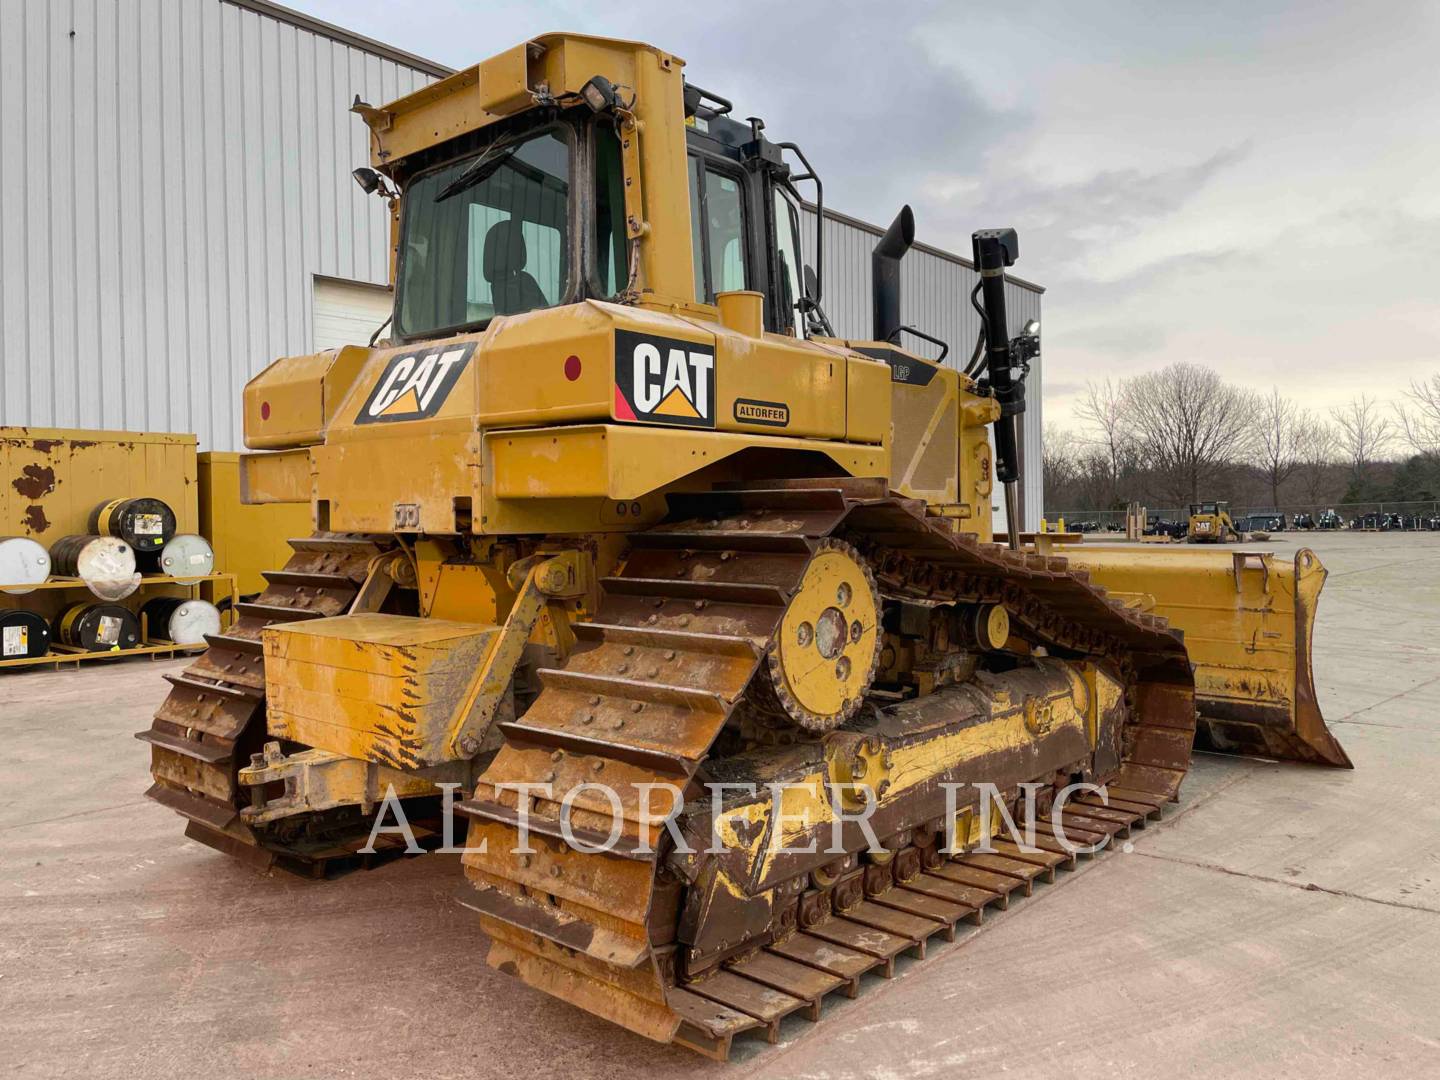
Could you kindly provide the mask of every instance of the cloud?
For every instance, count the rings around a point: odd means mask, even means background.
[[[1076,396],[1084,392],[1085,386],[1084,382],[1068,381],[1056,381],[1047,379],[1045,383],[1045,393],[1047,398],[1054,397],[1068,398]]]
[[[1147,225],[1181,209],[1220,173],[1245,160],[1252,150],[1248,141],[1218,149],[1198,161],[1172,168],[1149,171],[1133,168],[1099,170],[1078,181],[1047,184],[1022,176],[1013,179],[976,208],[982,212],[1012,210],[1022,212],[1035,224],[1079,241],[1093,242],[1097,237]]]
[[[737,116],[764,116],[771,138],[797,142],[826,181],[827,200],[838,209],[874,221],[888,221],[902,203],[921,195],[919,177],[951,175],[965,181],[996,142],[1028,128],[1034,119],[1023,110],[992,104],[966,74],[936,60],[924,46],[930,21],[945,6],[931,3],[908,5],[902,19],[887,5],[848,3],[821,6],[801,3],[767,5],[761,18],[736,18],[734,7],[694,8],[690,26],[679,26],[662,43],[687,59],[687,77],[734,100]]]
[[[1105,323],[1074,331],[1066,336],[1069,342],[1080,347],[1098,350],[1126,356],[1135,356],[1159,351],[1170,338],[1166,328],[1158,324],[1150,324],[1127,321]]]

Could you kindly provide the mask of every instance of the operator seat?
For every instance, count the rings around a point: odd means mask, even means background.
[[[493,303],[496,314],[511,314],[547,307],[549,303],[536,281],[525,269],[528,257],[527,247],[519,220],[509,219],[498,222],[489,228],[484,239],[482,266],[483,275],[492,288]]]

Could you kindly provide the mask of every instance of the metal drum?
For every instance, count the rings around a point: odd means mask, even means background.
[[[137,551],[137,562],[145,573],[170,576],[182,581],[198,580],[210,574],[214,566],[214,552],[209,542],[197,534],[177,534],[158,551],[142,553]]]
[[[124,540],[137,552],[159,551],[176,534],[177,522],[173,511],[163,500],[147,497],[111,500],[98,506],[92,511],[89,520],[89,528],[92,533],[111,536]]]
[[[61,643],[90,652],[116,651],[135,647],[140,641],[139,621],[136,615],[121,605],[108,603],[90,604],[81,603],[71,607],[58,618],[55,628],[55,638]]]
[[[136,571],[134,550],[123,540],[107,536],[77,535],[62,538],[51,544],[50,555],[53,572],[58,575],[76,577],[82,580],[94,595],[103,600],[114,601],[127,597],[139,587],[141,577]]]
[[[32,539],[25,537],[0,537],[0,586],[9,586],[0,591],[14,595],[26,595],[34,590],[28,587],[46,582],[50,572],[50,558],[44,547]]]
[[[167,640],[178,645],[202,644],[207,635],[219,635],[221,628],[221,614],[216,606],[201,599],[169,597],[156,597],[147,601],[141,608],[151,640]]]
[[[50,628],[45,618],[33,612],[19,609],[0,610],[0,660],[28,659],[43,656],[49,651],[50,639]]]

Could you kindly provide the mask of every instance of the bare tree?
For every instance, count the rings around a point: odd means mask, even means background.
[[[1113,510],[1117,508],[1117,486],[1112,459],[1099,447],[1093,445],[1077,460],[1077,471],[1074,489],[1078,496],[1077,506],[1088,509]],[[1129,470],[1130,458],[1123,460],[1122,469]],[[1128,476],[1121,480],[1122,484],[1126,482]]]
[[[1411,405],[1397,404],[1396,411],[1402,435],[1415,452],[1433,460],[1440,457],[1440,372],[1436,372],[1428,381],[1413,381],[1405,395],[1410,401]]]
[[[1085,397],[1076,408],[1077,415],[1088,425],[1090,441],[1104,454],[1108,482],[1104,497],[1108,509],[1119,505],[1121,477],[1129,460],[1133,458],[1133,446],[1126,420],[1125,383],[1114,383],[1108,378],[1103,382],[1087,382]]]
[[[1279,488],[1294,473],[1300,462],[1302,436],[1305,428],[1306,416],[1291,400],[1283,397],[1277,388],[1272,388],[1272,393],[1260,399],[1257,406],[1255,428],[1255,449],[1259,463],[1259,471],[1269,486],[1272,507],[1280,507]]]
[[[1245,455],[1253,441],[1254,417],[1257,410],[1255,395],[1225,383],[1213,369],[1181,361],[1158,371],[1141,374],[1123,385],[1125,428],[1155,470],[1164,494],[1181,502],[1199,501],[1203,489],[1228,463]]]
[[[1079,469],[1079,451],[1072,433],[1053,424],[1046,424],[1042,441],[1042,472],[1046,506],[1061,506],[1070,496],[1070,491]]]
[[[1334,426],[1318,418],[1308,417],[1302,426],[1298,446],[1297,474],[1308,503],[1317,509],[1330,489],[1332,481],[1332,471],[1341,455],[1340,441]]]
[[[1365,480],[1371,466],[1394,438],[1394,424],[1380,411],[1379,402],[1362,393],[1346,405],[1330,410],[1338,428],[1336,432],[1341,447],[1352,471],[1352,479],[1359,484]]]

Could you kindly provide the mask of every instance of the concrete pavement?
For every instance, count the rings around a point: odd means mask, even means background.
[[[651,1077],[686,1076],[855,1078],[976,1075],[1389,1076],[1440,1075],[1440,810],[1431,802],[1440,750],[1440,534],[1337,534],[1306,537],[1332,572],[1320,605],[1315,662],[1322,709],[1357,766],[1352,772],[1198,755],[1179,808],[1135,837],[1133,850],[1089,862],[922,963],[904,962],[895,981],[869,977],[858,1001],[830,999],[820,1026],[792,1017],[777,1048],[750,1041],[728,1068],[643,1041],[487,969],[484,937],[452,899],[459,869],[450,858],[432,856],[323,884],[259,875],[183,838],[177,817],[144,799],[148,748],[132,739],[164,692],[159,676],[184,664],[135,661],[72,672],[0,676],[0,949],[0,1072],[43,1077]],[[1276,537],[1276,550],[1291,550],[1295,536]]]

